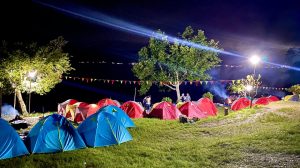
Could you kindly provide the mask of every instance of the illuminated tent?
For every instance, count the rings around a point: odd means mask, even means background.
[[[69,121],[64,117],[55,113],[44,118],[37,123],[30,131],[28,135],[25,140],[26,145],[31,153],[50,153],[66,151],[73,150],[86,147],[84,142],[81,137],[77,131]]]
[[[123,106],[119,107],[128,114],[127,115],[131,118],[142,118],[143,116],[144,109],[139,103],[132,101],[128,101],[121,105]]]
[[[93,147],[107,146],[117,144],[119,144],[132,140],[132,137],[123,124],[114,115],[110,113],[102,112],[99,110],[98,112],[92,115],[82,122],[77,129],[79,133],[87,145]]]
[[[66,118],[71,120],[72,121],[76,120],[75,119],[77,107],[80,106],[82,107],[87,105],[87,103],[81,102],[77,102],[73,104],[67,104],[66,109],[66,113],[64,117],[66,117]]]
[[[121,103],[117,100],[113,100],[117,105],[117,107],[120,107],[121,105]]]
[[[89,108],[89,104],[82,102],[81,102],[77,104],[75,108],[74,121],[74,122],[78,123],[83,121],[87,116],[87,115]]]
[[[267,97],[270,103],[271,102],[280,101],[280,99],[275,96],[270,96],[268,97]]]
[[[231,109],[235,111],[243,109],[249,107],[251,102],[250,101],[248,98],[242,97],[244,98],[240,98],[234,101],[231,106]]]
[[[100,108],[97,104],[89,104],[88,107],[88,111],[86,117],[86,118],[93,114],[97,112]]]
[[[206,115],[203,111],[202,112],[199,108],[194,102],[187,102],[183,104],[179,109],[180,110],[182,114],[186,115],[189,118],[203,118],[207,117],[207,113]]]
[[[266,97],[261,97],[257,99],[256,98],[253,102],[253,105],[268,105],[269,103],[269,99]]]
[[[104,99],[100,99],[102,100],[98,101],[97,106],[98,104],[99,108],[101,108],[108,105],[113,105],[119,107],[119,104],[115,102],[115,101],[111,99],[106,98]]]
[[[122,122],[126,128],[129,127],[135,127],[135,125],[128,115],[120,108],[116,106],[111,105],[107,105],[109,106],[106,106],[98,110],[97,112],[108,113],[112,114],[114,116],[119,120],[120,120],[121,124]]]
[[[202,98],[198,100],[198,104],[197,104],[200,110],[204,113],[209,116],[216,116],[218,111],[216,107],[212,101],[208,98]]]
[[[19,156],[29,154],[29,153],[26,147],[20,137],[12,126],[6,121],[1,118],[0,119],[0,159],[5,159]]]
[[[159,118],[165,120],[171,120],[178,119],[181,114],[177,107],[171,103],[163,101],[155,105],[155,107],[150,111],[149,116],[150,117]]]
[[[66,112],[67,108],[66,110],[67,105],[72,105],[78,102],[77,100],[73,99],[69,99],[63,102],[58,104],[58,114],[63,115],[61,116],[66,116],[67,110]]]

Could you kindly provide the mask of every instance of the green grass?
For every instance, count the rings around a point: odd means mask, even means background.
[[[285,165],[284,161],[273,163],[266,162],[260,158],[270,155],[279,160],[285,157],[291,160],[292,156],[300,156],[300,104],[281,108],[279,108],[275,112],[268,111],[263,107],[243,110],[238,112],[230,112],[229,116],[224,116],[223,109],[219,109],[219,116],[204,119],[192,124],[183,124],[176,121],[167,121],[155,119],[135,119],[134,121],[137,127],[128,129],[135,140],[122,144],[108,147],[92,148],[53,154],[39,154],[4,160],[0,161],[0,167],[88,167],[235,167],[272,167],[278,165]],[[289,167],[300,167],[299,159],[291,163]],[[281,102],[283,105],[290,102]],[[275,106],[280,106],[279,102]]]

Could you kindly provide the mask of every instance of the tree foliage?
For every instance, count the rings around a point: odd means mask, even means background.
[[[288,91],[293,93],[294,94],[298,94],[299,96],[300,92],[300,84],[296,84],[298,85],[294,85],[289,88]]]
[[[67,42],[61,37],[59,37],[51,41],[47,45],[38,47],[36,43],[34,43],[27,45],[20,45],[23,46],[12,50],[6,49],[4,53],[6,57],[2,59],[0,64],[1,68],[2,81],[3,87],[11,91],[30,92],[34,92],[41,95],[45,94],[55,87],[55,85],[61,82],[62,75],[69,72],[72,68],[70,62],[68,53],[63,52],[63,48]],[[29,73],[34,72],[37,74],[33,77],[29,77]]]
[[[176,90],[177,94],[177,97],[179,100],[180,94],[179,86],[183,80],[206,80],[211,78],[207,73],[208,70],[212,68],[216,65],[222,61],[218,57],[218,53],[189,46],[185,44],[178,42],[173,43],[169,41],[169,39],[163,32],[159,31],[157,32],[161,34],[160,40],[153,37],[149,39],[149,44],[141,49],[138,54],[139,55],[139,59],[138,63],[133,66],[132,71],[136,77],[143,81],[166,81],[162,83],[162,86],[168,87],[172,90]],[[189,25],[182,34],[179,35],[179,39],[185,40],[186,42],[190,42],[201,45],[214,48],[219,50],[218,43],[213,40],[208,40],[205,36],[203,31],[199,30],[196,33]],[[140,90],[139,89],[140,94],[145,94],[150,88],[153,82],[142,82]]]
[[[202,97],[204,98],[208,98],[213,101],[213,94],[209,92],[205,92],[207,93],[204,93]]]
[[[164,98],[160,101],[164,101],[172,103],[172,99],[169,97],[162,97]]]
[[[253,75],[247,75],[245,79],[238,80],[230,85],[229,85],[227,89],[232,93],[236,93],[242,96],[246,97],[248,96],[252,97],[256,96],[257,92],[257,88],[260,84],[261,86],[261,75],[259,75],[256,77]],[[254,87],[253,88],[251,91],[247,91],[246,88],[248,86]]]

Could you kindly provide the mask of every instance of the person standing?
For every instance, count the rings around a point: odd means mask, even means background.
[[[185,96],[183,92],[180,98],[181,102],[185,102],[186,101],[186,97]]]
[[[146,99],[146,112],[149,113],[150,112],[151,104],[151,96],[147,96]]]
[[[185,102],[190,102],[191,100],[191,98],[188,92],[185,97]]]

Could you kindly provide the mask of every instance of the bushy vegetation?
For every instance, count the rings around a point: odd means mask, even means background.
[[[299,96],[300,92],[300,84],[296,84],[298,85],[294,85],[289,88],[288,91],[294,93],[294,94],[298,94]]]
[[[172,99],[169,97],[165,97],[161,100],[164,101],[172,103]]]
[[[207,93],[204,93],[202,97],[204,98],[208,98],[212,100],[213,102],[213,94],[209,92],[205,92]]]

